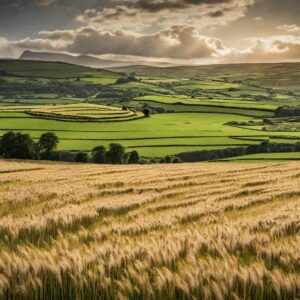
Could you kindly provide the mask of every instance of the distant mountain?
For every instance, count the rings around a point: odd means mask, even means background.
[[[41,52],[36,52],[27,50],[18,58],[21,60],[35,60],[40,61],[59,62],[63,62],[82,66],[86,67],[101,68],[115,67],[126,66],[130,65],[132,63],[120,61],[107,60],[96,58],[91,56],[83,55],[74,56],[72,55],[59,53]]]
[[[84,55],[78,55],[78,56],[66,54],[59,53],[43,52],[38,52],[26,50],[19,58],[19,60],[32,60],[41,61],[58,62],[62,62],[82,66],[86,67],[101,68],[105,68],[120,67],[129,66],[133,64],[143,65],[164,66],[172,66],[164,62],[163,64],[156,63],[151,64],[148,62],[134,62],[126,61],[108,60],[100,59],[95,57]]]

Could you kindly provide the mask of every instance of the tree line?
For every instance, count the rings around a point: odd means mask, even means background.
[[[289,117],[300,116],[300,107],[278,107],[275,112],[275,116],[278,117]]]
[[[120,144],[114,143],[110,144],[108,150],[103,146],[98,146],[93,149],[90,156],[88,153],[80,151],[56,151],[57,146],[59,143],[59,139],[54,132],[48,132],[41,135],[37,142],[28,134],[24,134],[17,132],[9,131],[0,138],[0,156],[3,158],[12,159],[49,160],[56,161],[79,162],[83,163],[90,162],[101,164],[136,164],[140,162],[140,155],[136,150],[126,154],[125,148]]]
[[[88,153],[80,151],[56,151],[59,140],[55,133],[48,132],[41,135],[37,142],[28,134],[17,133],[9,130],[0,140],[0,156],[9,159],[20,159],[61,161],[87,163],[86,162],[101,164],[130,164],[147,163],[148,161],[141,159],[139,153],[135,150],[128,153],[125,151],[125,147],[117,143],[111,143],[107,149],[101,145],[96,147],[92,150],[90,156]],[[296,152],[300,152],[300,142],[294,144],[290,143],[272,143],[265,141],[259,144],[254,144],[247,147],[228,148],[224,149],[198,151],[182,153],[172,156],[168,154],[165,158],[148,160],[151,163],[170,163],[191,162],[208,161],[252,154],[263,153]]]
[[[242,147],[230,148],[214,150],[207,150],[190,152],[182,153],[178,154],[178,158],[183,162],[192,162],[207,161],[216,160],[233,157],[248,155],[252,154],[267,153],[273,153],[296,152],[300,152],[300,142],[294,144],[292,143],[271,143],[265,140],[263,143],[250,145],[247,147]]]

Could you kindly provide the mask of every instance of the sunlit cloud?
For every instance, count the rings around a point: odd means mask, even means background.
[[[295,24],[291,25],[282,25],[277,27],[277,29],[288,32],[294,34],[300,34],[300,26],[299,26]]]
[[[77,16],[76,20],[89,26],[112,29],[116,29],[120,28],[140,32],[154,24],[160,29],[165,29],[174,25],[185,25],[200,28],[208,27],[214,25],[223,26],[230,22],[233,22],[245,16],[247,9],[254,4],[254,0],[163,0],[120,0],[115,2],[119,5],[111,8],[104,8],[99,10],[93,9],[87,9],[81,15]]]

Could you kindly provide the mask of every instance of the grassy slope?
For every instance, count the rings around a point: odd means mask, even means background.
[[[230,121],[245,122],[255,117],[262,118],[272,114],[276,107],[288,101],[293,101],[292,97],[277,93],[272,96],[272,100],[259,101],[252,99],[256,95],[270,97],[265,88],[252,86],[255,80],[259,83],[276,75],[277,79],[286,76],[290,80],[298,78],[300,64],[256,65],[238,65],[218,66],[159,68],[138,67],[126,69],[127,72],[134,71],[139,74],[147,74],[140,78],[143,82],[131,82],[123,84],[113,84],[121,75],[109,71],[80,67],[68,64],[24,61],[0,61],[0,70],[7,72],[2,78],[13,83],[14,81],[27,85],[33,80],[34,84],[41,85],[47,85],[54,79],[62,83],[68,82],[82,88],[86,83],[108,85],[117,91],[126,91],[137,92],[142,95],[129,102],[132,107],[147,104],[153,107],[163,108],[172,114],[153,115],[152,118],[119,123],[82,123],[37,119],[22,113],[13,111],[0,113],[1,121],[0,125],[1,135],[7,130],[20,130],[24,132],[30,132],[36,139],[43,131],[56,131],[61,140],[60,149],[65,150],[89,150],[100,144],[108,145],[110,141],[118,141],[130,149],[138,149],[143,156],[162,156],[187,151],[207,149],[217,149],[238,146],[244,146],[274,137],[279,141],[289,136],[293,136],[296,140],[300,137],[300,133],[283,132],[265,132],[260,130],[261,126],[245,128],[237,128],[224,125]],[[17,99],[20,103],[49,104],[43,108],[39,107],[33,110],[57,113],[58,106],[48,106],[56,101],[61,104],[78,102],[82,100],[74,98],[54,99],[57,95],[35,93],[30,99]],[[68,105],[63,107],[62,115],[90,117],[101,117],[104,113],[97,110],[93,111],[86,108],[81,110],[67,109]],[[195,89],[201,92],[193,99],[189,93]],[[252,94],[251,98],[240,96],[244,93]],[[9,104],[10,99],[0,99],[5,104]],[[91,99],[100,102],[107,103],[105,97],[101,100]],[[227,82],[242,79],[243,83]],[[124,105],[121,97],[117,106]],[[182,80],[186,77],[192,80]],[[173,86],[167,86],[171,82]],[[31,109],[29,105],[25,109]]]
[[[65,78],[98,77],[118,78],[120,77],[117,73],[105,70],[100,70],[68,64],[56,62],[50,62],[28,61],[0,60],[0,71],[4,71],[8,73],[17,77],[31,78],[31,77],[56,79]]]

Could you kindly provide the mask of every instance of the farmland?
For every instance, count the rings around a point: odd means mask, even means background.
[[[112,142],[122,143],[128,151],[137,150],[145,159],[159,158],[184,152],[204,150],[226,149],[234,147],[245,147],[265,141],[276,142],[298,142],[300,138],[299,121],[297,117],[289,118],[274,118],[276,108],[286,105],[296,107],[300,104],[300,94],[298,88],[300,64],[271,64],[157,68],[147,67],[131,67],[106,70],[100,70],[59,63],[54,63],[23,61],[0,61],[0,136],[10,130],[31,134],[35,140],[44,132],[55,132],[59,138],[58,150],[63,151],[75,150],[89,152],[95,147],[101,145],[107,146]],[[151,111],[151,117],[145,117],[142,111],[146,108]]]
[[[300,205],[299,163],[243,164],[188,164],[132,166],[107,166],[12,162],[0,161],[0,293],[2,299],[188,299],[296,299],[300,293],[299,240]]]

